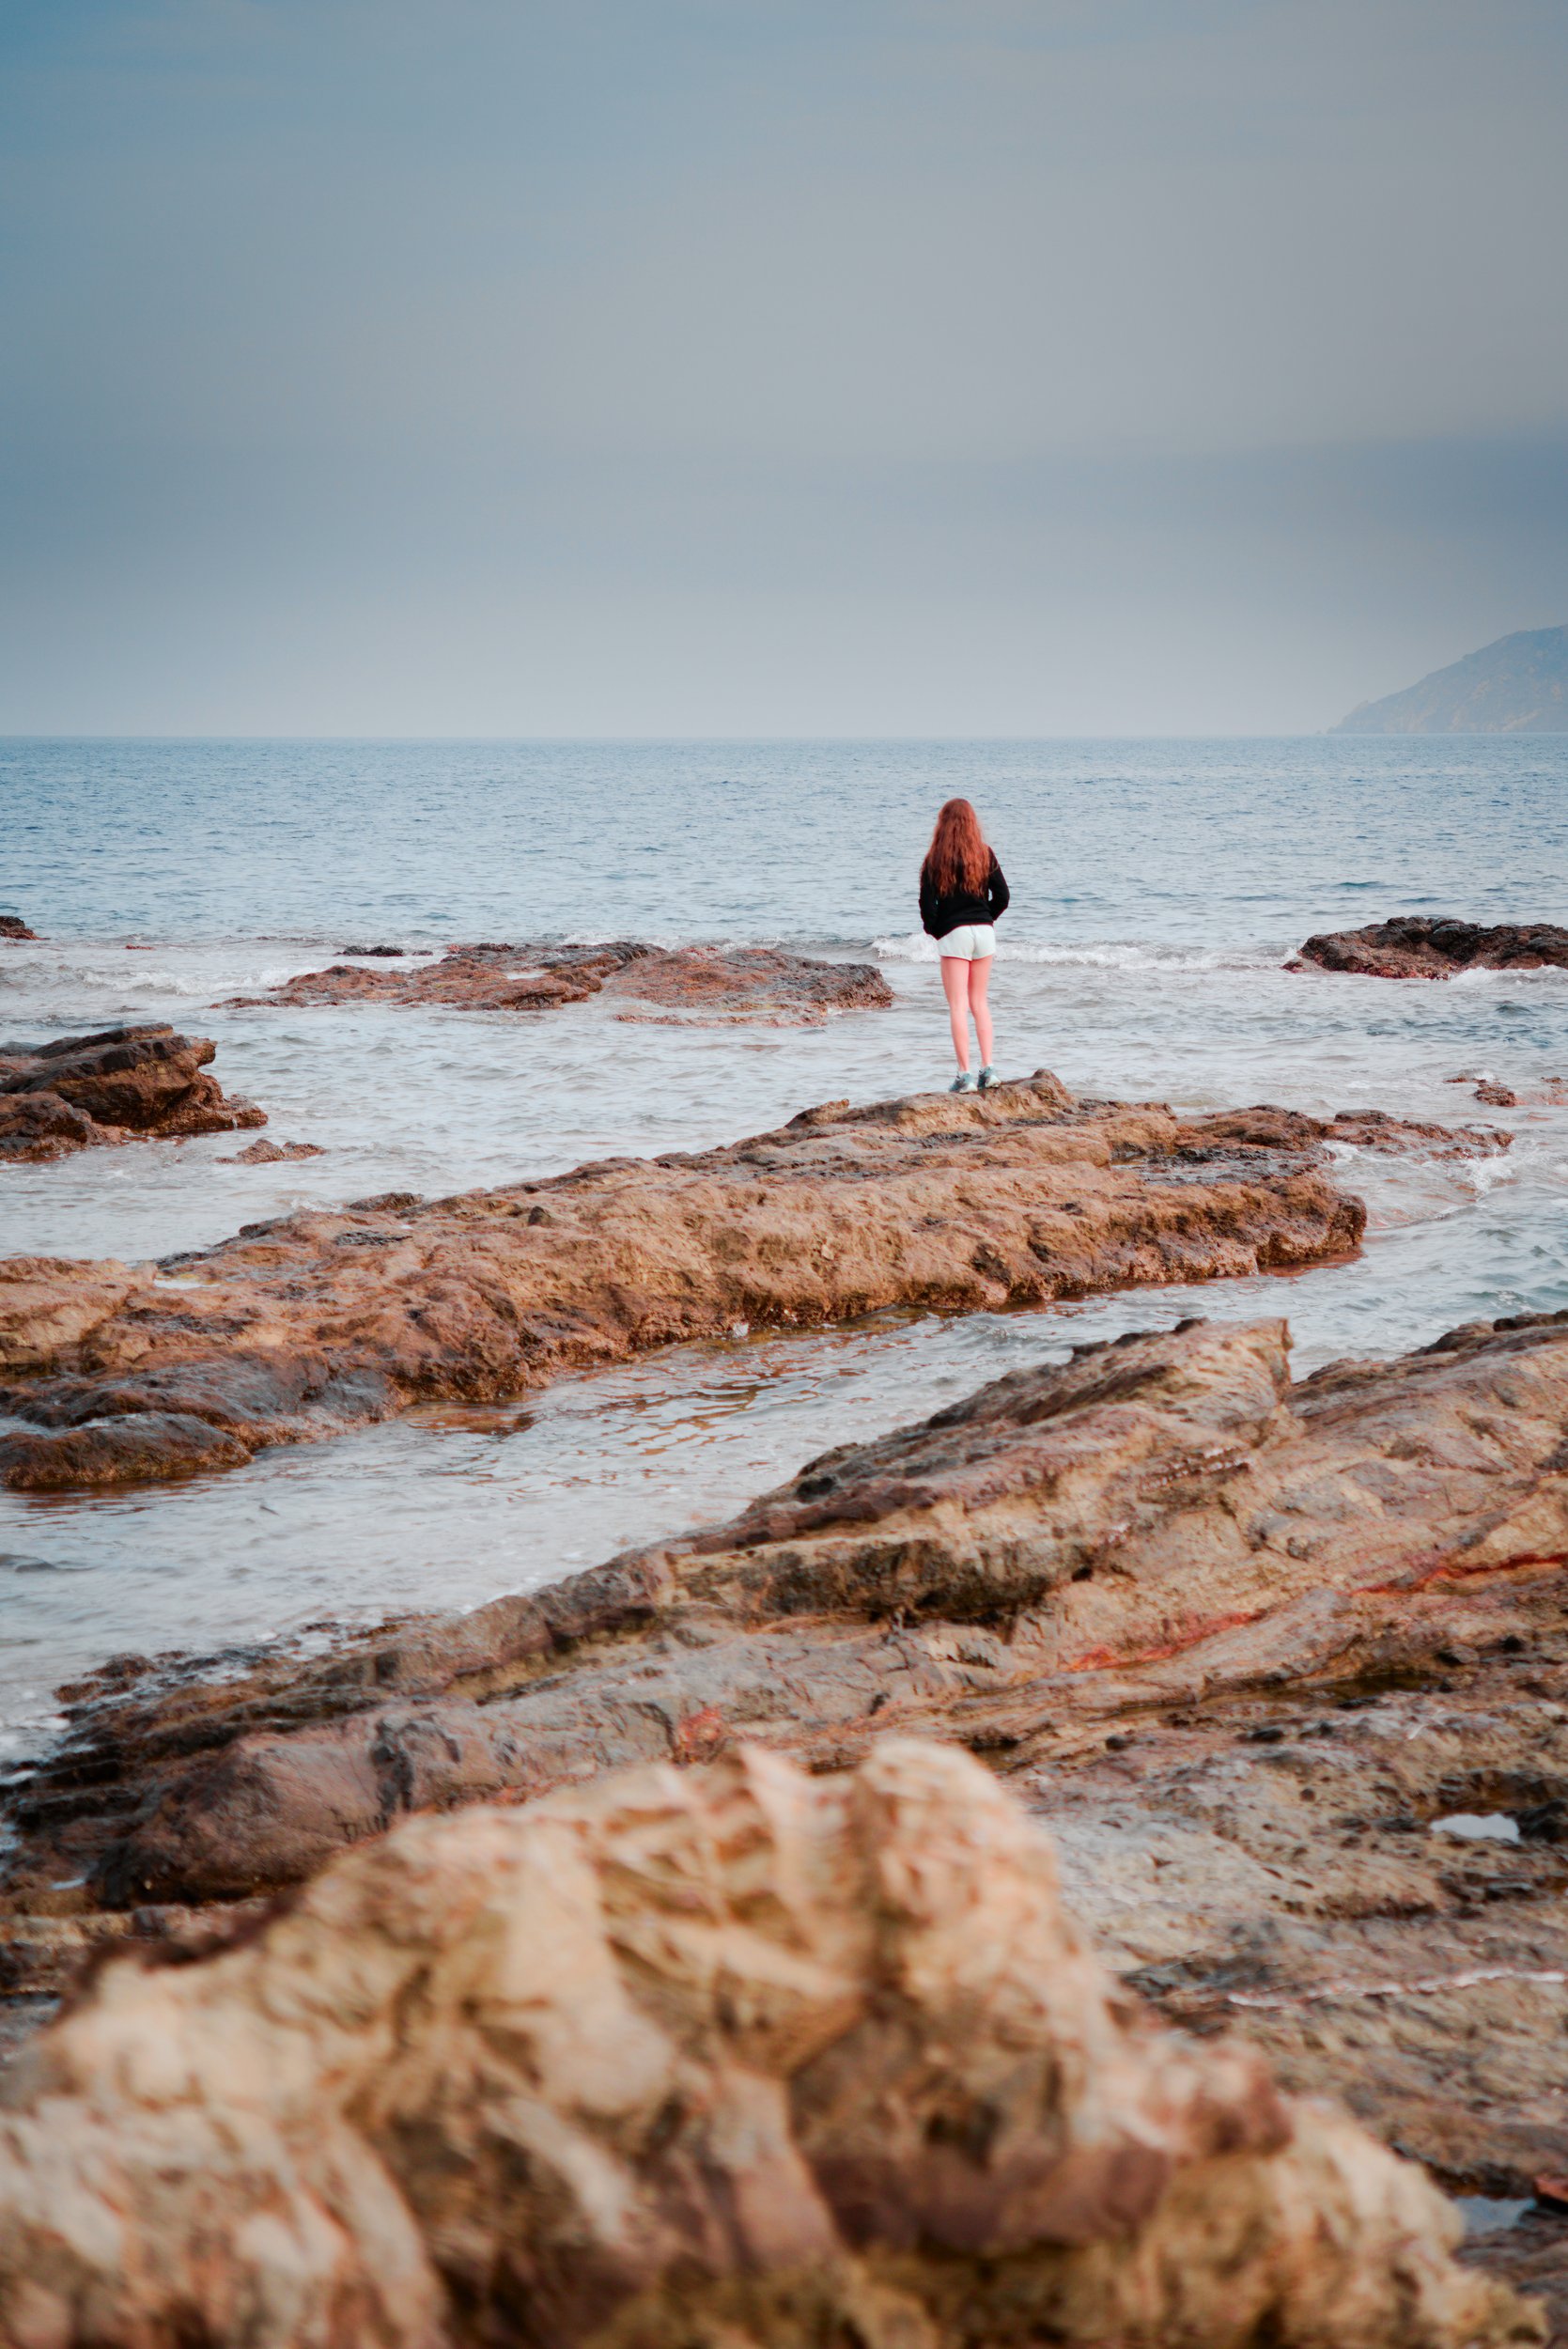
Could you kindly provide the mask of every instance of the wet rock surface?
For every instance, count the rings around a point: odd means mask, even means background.
[[[271,1139],[263,1139],[250,1144],[233,1157],[219,1162],[225,1163],[256,1165],[297,1161],[324,1155],[321,1146],[308,1143],[277,1142]]]
[[[891,1305],[960,1311],[1035,1304],[1146,1283],[1245,1276],[1344,1257],[1358,1246],[1365,1210],[1327,1171],[1344,1126],[1271,1108],[1183,1118],[1158,1104],[1078,1103],[1047,1072],[971,1097],[924,1096],[853,1110],[844,1101],[803,1112],[784,1128],[713,1152],[595,1162],[565,1176],[425,1204],[401,1194],[244,1227],[235,1239],[137,1275],[35,1258],[0,1263],[0,1483],[39,1490],[181,1473],[391,1413],[419,1399],[498,1400],[651,1346],[753,1327],[834,1322]],[[1428,1146],[1445,1130],[1363,1121],[1358,1137],[1378,1147]]]
[[[1306,941],[1289,969],[1310,964],[1327,971],[1386,978],[1445,978],[1467,969],[1518,970],[1556,967],[1568,969],[1568,929],[1548,924],[1480,926],[1450,918],[1405,916],[1349,931],[1315,935]]]
[[[8,913],[0,913],[0,941],[36,941],[38,935],[20,916]]]
[[[628,1004],[628,1015],[754,1021],[766,1024],[814,1024],[834,1012],[891,1006],[893,993],[873,964],[822,962],[771,948],[695,946],[668,950],[634,941],[613,941],[598,945],[557,946],[489,942],[453,947],[440,960],[402,972],[366,971],[349,963],[298,976],[266,996],[232,998],[234,1005],[285,1005],[374,1002],[498,1011],[545,1011],[603,993]],[[396,948],[344,949],[366,956],[395,957]]]
[[[210,1039],[181,1036],[165,1023],[117,1028],[37,1046],[0,1044],[0,1159],[41,1162],[85,1148],[122,1143],[134,1138],[178,1139],[258,1127],[266,1123],[265,1112],[242,1098],[225,1097],[209,1067],[217,1049]]]
[[[968,1756],[895,1738],[844,1773],[815,1777],[753,1746],[694,1772],[660,1765],[529,1808],[417,1822],[332,1868],[291,1909],[194,1965],[113,1964],[15,2066],[0,2120],[0,2331],[19,2342],[446,2347],[509,2340],[636,2349],[786,2349],[852,2340],[866,2349],[990,2349],[1001,2342],[1364,2349],[1493,2349],[1540,2339],[1540,2320],[1505,2287],[1453,2262],[1458,2223],[1422,2175],[1329,2109],[1281,2096],[1253,2050],[1190,2041],[1154,2022],[1105,1972],[1062,1902],[1047,1840]]]

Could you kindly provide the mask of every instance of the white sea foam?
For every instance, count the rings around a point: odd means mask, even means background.
[[[1213,951],[1144,940],[1038,941],[998,932],[996,962],[1063,970],[1082,969],[1119,972],[1198,973],[1279,970],[1284,957],[1266,949]],[[895,963],[936,963],[939,958],[939,942],[922,930],[875,938],[869,950],[877,960]]]

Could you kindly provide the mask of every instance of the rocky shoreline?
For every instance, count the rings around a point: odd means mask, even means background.
[[[1393,1362],[1344,1362],[1293,1383],[1283,1324],[1182,1329],[1080,1349],[1067,1365],[1014,1374],[918,1426],[823,1456],[731,1521],[476,1611],[345,1638],[323,1658],[279,1649],[159,1673],[125,1661],[70,1693],[71,1735],[13,1794],[5,1949],[12,1999],[26,2007],[69,1979],[78,1952],[129,1937],[194,1953],[225,1915],[265,1925],[256,1896],[312,1881],[360,1843],[374,1878],[387,1830],[416,1812],[531,1819],[574,1784],[601,1781],[613,1810],[629,1765],[663,1777],[766,1751],[818,1774],[870,1771],[912,1735],[980,1756],[1051,1834],[1068,1898],[1126,1987],[1200,2037],[1251,2041],[1290,2092],[1334,2095],[1371,2131],[1456,2190],[1527,2198],[1560,2164],[1568,2077],[1568,1635],[1561,1597],[1568,1555],[1568,1315],[1471,1325]],[[1482,2248],[1568,2310],[1568,2226],[1546,2216]],[[417,1847],[438,1874],[463,1846],[433,1819]]]
[[[14,2327],[60,2292],[60,2212],[70,2213],[70,2307],[114,2311],[103,2339],[173,2339],[171,2310],[230,2341],[232,2295],[274,2289],[271,2253],[205,2259],[210,2212],[252,2193],[336,2231],[318,2305],[359,2311],[337,2337],[476,2345],[498,2319],[487,2275],[527,2245],[529,2294],[548,2270],[555,2340],[745,2349],[818,2341],[851,2321],[873,2349],[990,2349],[1023,2307],[1064,2341],[1227,2341],[1220,2308],[1282,2343],[1527,2344],[1542,2327],[1503,2287],[1452,2264],[1452,2225],[1417,2173],[1309,2100],[1327,2094],[1450,2189],[1523,2203],[1560,2171],[1568,2088],[1568,1316],[1526,1315],[1456,1330],[1417,1353],[1292,1377],[1283,1321],[1134,1335],[998,1381],[924,1422],[824,1455],[732,1518],[471,1611],[211,1658],[118,1658],[63,1695],[68,1733],[4,1789],[9,1848],[0,1897],[0,2039],[25,2042],[0,2099],[0,2313]],[[490,1398],[706,1330],[838,1321],[888,1303],[971,1310],[1331,1261],[1358,1248],[1365,1212],[1333,1179],[1339,1146],[1467,1155],[1508,1145],[1497,1129],[1075,1100],[1045,1072],[988,1095],[822,1107],[750,1142],[426,1204],[401,1195],[285,1218],[154,1271],[30,1258],[0,1266],[3,1472],[33,1490],[210,1468],[442,1393]],[[960,1977],[990,1948],[987,1903],[1039,1918],[1051,1862],[1112,1981],[1059,1908],[1017,1945],[1030,1981],[1079,1983],[1037,2028],[1045,2079],[1104,2046],[1138,2151],[1085,2172],[1065,2107],[1012,2103],[1013,2030],[941,2004],[914,2069],[885,2069],[886,1958],[826,2000],[815,2058],[760,2062],[778,2125],[734,2108],[735,2020],[870,1932],[864,1854],[843,1822],[910,1787],[909,1865],[941,1838],[986,1861],[951,1877],[928,1921]],[[477,1952],[514,1948],[562,1983],[552,2031],[581,2029],[582,1983],[630,1963],[639,2015],[691,1898],[678,1885],[694,1833],[726,1854],[704,1880],[717,1919],[682,2039],[681,2120],[584,2124],[577,2089],[553,2091],[457,2266],[447,2177],[470,2177],[493,2108],[454,2057],[450,2025],[376,2022],[360,1991],[382,1945],[475,2015]],[[1568,2223],[1543,2205],[1466,2257],[1538,2293],[1568,2338]],[[635,2226],[583,2266],[583,2206],[559,2202],[564,2145],[575,2177],[613,2152]],[[540,1901],[569,1844],[618,1903],[610,1956]],[[294,2090],[274,2086],[276,2001],[315,2003]],[[367,2204],[334,2180],[393,2180],[408,2217],[395,2246]],[[182,2049],[173,2107],[112,2052]],[[767,2244],[691,2217],[708,2192],[784,2231]],[[359,2090],[394,2059],[414,2085],[384,2128]],[[784,1928],[756,1919],[807,1879],[841,1888]],[[151,2267],[93,2252],[108,2220],[159,2246]],[[902,2105],[922,2118],[890,2169],[873,2152]],[[388,2260],[410,2318],[369,2316]],[[1241,2212],[1248,2231],[1210,2268],[1199,2248]],[[54,2310],[53,2341],[99,2339]],[[508,2065],[484,2022],[474,2061]]]
[[[1507,1146],[1495,1128],[1413,1127],[1371,1112],[1325,1120],[1271,1108],[1182,1117],[1161,1105],[1076,1101],[1048,1072],[978,1096],[921,1096],[853,1109],[843,1101],[804,1112],[786,1127],[715,1151],[596,1162],[560,1177],[427,1203],[399,1192],[248,1226],[233,1240],[149,1268],[37,1257],[0,1263],[0,1482],[29,1491],[121,1484],[235,1465],[267,1443],[301,1440],[387,1416],[421,1399],[498,1400],[660,1345],[753,1328],[831,1324],[890,1306],[956,1312],[1033,1305],[1151,1283],[1241,1277],[1333,1261],[1359,1246],[1365,1209],[1332,1180],[1333,1145],[1468,1152]]]

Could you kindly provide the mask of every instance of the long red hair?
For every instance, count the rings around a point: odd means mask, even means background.
[[[929,880],[940,896],[962,893],[977,894],[985,891],[992,858],[975,809],[967,799],[954,797],[941,806],[922,869],[922,880]]]

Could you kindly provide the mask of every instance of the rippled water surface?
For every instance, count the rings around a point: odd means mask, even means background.
[[[482,1599],[733,1506],[828,1444],[917,1417],[1005,1368],[1187,1313],[1289,1315],[1300,1362],[1399,1349],[1477,1315],[1568,1307],[1568,1113],[1527,1097],[1568,1070],[1568,975],[1547,972],[1402,986],[1284,972],[1279,965],[1310,931],[1411,910],[1568,921],[1568,739],[929,745],[0,744],[0,909],[24,912],[47,942],[0,948],[0,1034],[32,1041],[132,1019],[163,1019],[217,1039],[222,1081],[263,1102],[273,1138],[318,1143],[322,1158],[280,1167],[233,1166],[234,1138],[133,1146],[0,1174],[0,1252],[155,1257],[291,1206],[399,1187],[426,1193],[559,1171],[586,1158],[728,1141],[826,1097],[870,1098],[945,1081],[950,1069],[933,950],[914,926],[913,878],[936,802],[958,789],[978,801],[1014,886],[993,984],[1002,1068],[1053,1067],[1075,1089],[1201,1105],[1269,1101],[1496,1121],[1515,1136],[1508,1156],[1442,1164],[1347,1156],[1343,1178],[1370,1200],[1373,1228],[1360,1261],[1292,1279],[1138,1294],[1049,1314],[884,1319],[859,1329],[679,1349],[496,1412],[434,1414],[256,1460],[232,1475],[98,1498],[0,1499],[0,1731],[25,1747],[50,1720],[54,1685],[114,1652],[218,1644],[322,1619]],[[897,1003],[814,1030],[708,1030],[629,1023],[595,1001],[541,1017],[386,1009],[217,1010],[350,944],[615,936],[773,941],[880,963]],[[1483,1111],[1449,1078],[1491,1073],[1526,1097],[1516,1111]]]

